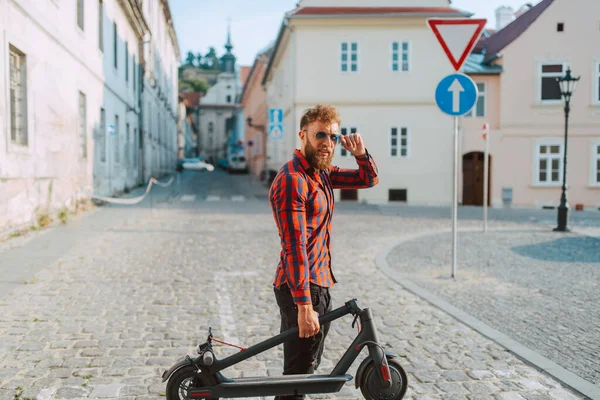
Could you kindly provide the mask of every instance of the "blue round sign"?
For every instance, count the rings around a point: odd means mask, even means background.
[[[476,103],[478,95],[477,87],[475,83],[468,75],[460,74],[452,74],[447,76],[441,80],[436,89],[435,97],[436,103],[442,112],[454,116],[460,116],[466,114],[473,108]]]

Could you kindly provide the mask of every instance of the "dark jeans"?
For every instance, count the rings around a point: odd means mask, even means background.
[[[317,334],[309,338],[302,338],[296,337],[283,343],[284,353],[284,375],[299,374],[312,374],[319,366],[323,352],[324,345],[324,341],[329,329],[330,323],[321,326]],[[298,309],[293,300],[289,287],[285,284],[278,288],[274,288],[275,296],[278,305],[280,309],[281,323],[281,333],[298,325]],[[332,310],[330,290],[310,283],[311,299],[313,308],[320,316]],[[303,395],[297,396],[276,396],[274,400],[289,400],[304,399]]]

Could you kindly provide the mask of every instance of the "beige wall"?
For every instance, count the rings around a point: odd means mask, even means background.
[[[380,170],[380,184],[374,188],[359,191],[359,200],[375,203],[387,202],[389,189],[408,189],[408,203],[415,204],[450,205],[452,198],[452,118],[442,113],[434,103],[434,94],[437,83],[452,70],[442,50],[426,24],[425,18],[404,18],[386,19],[359,18],[351,19],[327,20],[325,27],[322,20],[292,20],[294,33],[284,40],[279,58],[275,60],[267,89],[267,107],[283,107],[286,114],[286,133],[284,142],[269,143],[269,150],[277,157],[270,162],[275,171],[290,158],[294,148],[299,148],[298,130],[302,111],[318,103],[329,103],[339,108],[345,127],[357,126]],[[340,72],[340,45],[341,41],[357,41],[359,45],[359,73]],[[391,41],[408,41],[410,45],[410,72],[391,72]],[[409,128],[409,157],[390,157],[390,131],[393,126]],[[339,150],[334,162],[341,167],[357,168],[353,158],[340,158]],[[285,84],[295,77],[296,84],[290,88]],[[291,96],[294,100],[292,111],[288,108],[291,104]]]
[[[535,180],[537,162],[535,158],[535,145],[541,139],[562,145],[564,138],[564,113],[562,101],[555,104],[544,104],[539,100],[540,86],[540,69],[542,63],[564,63],[571,66],[574,75],[581,75],[581,80],[573,97],[569,125],[568,164],[567,172],[568,198],[571,205],[581,203],[588,207],[600,207],[600,188],[590,185],[592,168],[592,146],[600,137],[600,104],[594,101],[597,97],[597,63],[600,59],[600,48],[586,44],[587,39],[598,35],[598,16],[600,12],[600,3],[593,0],[579,1],[576,6],[565,0],[556,0],[518,39],[504,49],[502,61],[504,69],[500,85],[500,131],[493,135],[492,153],[497,160],[492,191],[499,195],[503,187],[513,187],[513,204],[537,206],[559,204],[562,182],[549,185],[538,185]],[[556,26],[559,21],[565,24],[565,32],[557,32]],[[500,200],[495,194],[494,199],[497,204]]]
[[[293,21],[297,26],[297,101],[302,103],[333,102],[392,103],[434,104],[434,94],[437,83],[446,75],[452,72],[451,66],[434,36],[426,25],[425,18],[398,18],[382,19],[364,18],[362,19],[350,19],[328,20],[326,25],[322,27],[322,21],[313,22],[306,20]],[[390,66],[391,48],[392,41],[410,41],[411,72],[392,71]],[[341,41],[358,42],[358,72],[340,72],[341,49],[340,45]]]
[[[452,180],[452,119],[448,118],[430,118],[438,112],[433,106],[424,106],[338,105],[342,120],[342,127],[356,127],[363,138],[368,151],[373,157],[379,169],[379,184],[374,188],[359,190],[359,202],[364,200],[370,203],[378,203],[387,202],[389,189],[407,189],[407,199],[410,204],[444,205],[451,203]],[[408,128],[409,136],[408,158],[394,157],[390,155],[389,137],[392,126]],[[352,156],[342,157],[341,152],[342,147],[338,145],[333,163],[341,168],[356,168],[357,164]],[[336,190],[336,195],[339,200],[339,191]]]

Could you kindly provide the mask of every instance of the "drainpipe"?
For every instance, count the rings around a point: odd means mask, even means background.
[[[137,130],[138,138],[138,147],[136,151],[138,155],[138,184],[143,184],[144,178],[143,176],[144,172],[144,150],[143,152],[144,145],[143,136],[144,138],[143,129],[143,118],[142,95],[143,79],[144,69],[142,65],[140,59],[140,63],[137,68],[138,72],[136,77],[137,79],[136,95],[138,107],[138,132]],[[143,50],[143,44],[141,47]]]

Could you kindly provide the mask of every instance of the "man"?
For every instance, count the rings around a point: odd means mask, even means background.
[[[301,150],[296,149],[292,159],[283,166],[272,183],[269,195],[272,210],[279,232],[282,248],[274,282],[275,298],[280,309],[281,332],[299,326],[299,337],[284,343],[284,374],[312,374],[320,364],[325,339],[330,324],[320,327],[318,317],[331,310],[331,298],[328,290],[336,281],[331,269],[330,243],[331,221],[334,208],[334,189],[339,188],[355,189],[373,187],[378,183],[376,164],[366,149],[359,133],[343,136],[338,134],[340,119],[338,112],[333,106],[318,105],[304,112],[301,119],[299,136],[301,140]],[[359,169],[342,169],[330,165],[338,142],[356,158]],[[280,396],[275,399],[303,399],[305,396]]]

